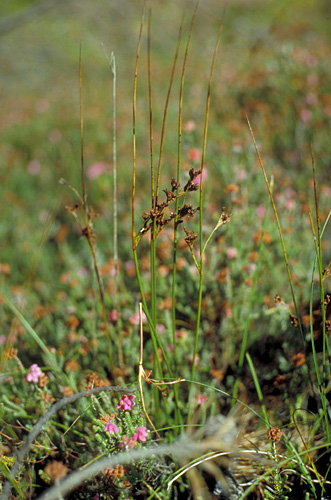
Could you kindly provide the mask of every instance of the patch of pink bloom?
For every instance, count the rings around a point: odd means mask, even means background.
[[[136,432],[133,437],[134,438],[142,442],[146,442],[146,440],[148,436],[147,429],[145,426],[140,426],[142,427],[138,427]]]
[[[184,123],[183,128],[184,131],[188,133],[189,133],[195,130],[196,126],[195,121],[191,119]]]
[[[195,401],[198,405],[202,405],[207,399],[207,396],[202,394],[198,394],[200,395],[195,396]]]
[[[196,354],[195,359],[195,366],[198,366],[200,362],[200,358],[199,354]],[[189,358],[190,364],[193,364],[193,354],[191,354]]]
[[[86,175],[88,179],[94,180],[107,171],[111,169],[110,168],[106,163],[100,162],[96,162],[90,166],[87,170]]]
[[[111,321],[115,322],[121,317],[121,313],[119,312],[115,309],[113,309],[110,313],[109,317]]]
[[[193,181],[194,184],[200,184],[201,180],[201,174],[199,174]],[[207,176],[207,172],[206,169],[203,169],[202,175],[202,179],[203,181],[205,180]]]
[[[117,434],[119,431],[119,429],[117,425],[111,422],[108,423],[104,425],[104,431],[110,433],[108,434],[113,434],[111,433]]]
[[[37,383],[40,375],[43,373],[39,366],[36,364],[32,364],[29,369],[29,371],[26,377],[26,380],[29,382],[33,382]]]
[[[187,155],[190,160],[193,161],[200,161],[201,159],[201,152],[199,149],[192,147],[187,151]]]
[[[122,443],[120,444],[120,448],[129,449],[133,449],[137,444],[137,440],[135,436],[129,437],[129,438],[124,435],[122,437]]]
[[[135,313],[129,318],[129,322],[134,325],[139,325],[140,321],[139,312],[136,313]],[[144,312],[142,314],[142,321],[145,322],[146,320],[146,316]]]
[[[121,409],[123,411],[131,411],[132,408],[135,404],[134,399],[137,397],[134,395],[128,395],[124,394],[119,401],[116,406],[117,409]]]
[[[227,256],[229,259],[233,259],[237,257],[238,253],[237,249],[234,247],[229,247],[226,252]]]

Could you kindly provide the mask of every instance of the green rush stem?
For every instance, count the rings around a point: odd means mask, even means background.
[[[221,24],[215,46],[213,56],[210,73],[206,105],[205,120],[202,155],[201,164],[200,185],[199,208],[200,215],[199,220],[200,255],[199,268],[200,277],[199,282],[199,289],[198,306],[193,354],[191,375],[191,379],[194,380],[196,359],[199,335],[201,314],[202,300],[203,270],[203,244],[202,240],[203,216],[203,173],[205,158],[207,138],[210,104],[211,87],[213,74],[216,58],[224,21],[223,17]],[[189,392],[189,408],[192,408],[194,386],[191,384]]]
[[[159,357],[157,347],[159,346],[161,350],[163,358],[165,362],[169,372],[170,376],[173,377],[172,371],[165,351],[158,335],[154,326],[152,319],[149,314],[140,273],[138,262],[137,252],[136,249],[133,252],[137,278],[138,283],[141,297],[141,301],[143,305],[143,310],[145,314],[150,328],[154,354],[154,361],[155,371],[162,380],[163,378],[163,372],[161,363]],[[154,401],[156,412],[156,420],[159,416],[159,392],[154,386]],[[168,400],[164,399],[165,412],[168,417],[167,401]]]
[[[82,195],[82,203],[86,227],[86,234],[91,251],[94,265],[94,269],[96,274],[100,296],[102,309],[102,314],[105,328],[110,372],[113,372],[114,368],[110,335],[110,331],[107,319],[105,306],[103,286],[99,271],[91,230],[88,212],[88,208],[86,202],[85,180],[84,169],[84,143],[83,98],[82,71],[82,58],[81,45],[80,48],[79,65],[80,87],[80,121],[81,143],[81,173]]]
[[[249,354],[250,353],[246,353],[246,357],[253,379],[254,383],[257,393],[259,401],[266,425],[267,429],[268,429],[272,427],[270,423],[266,408],[264,403],[263,396],[261,389],[255,369],[251,358]]]
[[[248,125],[252,138],[255,148],[258,159],[265,181],[273,209],[280,238],[289,281],[291,292],[293,302],[298,323],[301,339],[303,351],[306,355],[306,348],[301,320],[300,319],[298,308],[295,296],[293,283],[290,269],[284,240],[276,207],[273,197],[272,192],[266,173],[260,153],[254,135],[247,113],[246,112],[246,117]],[[313,389],[313,383],[312,379],[309,365],[307,363],[308,374],[310,383]]]
[[[151,310],[152,314],[151,316],[154,329],[156,331],[157,317],[157,308],[156,285],[156,245],[154,236],[155,234],[156,224],[154,220],[152,236],[150,246],[151,271]],[[154,352],[156,359],[158,356],[157,351]],[[156,369],[156,364],[155,367]]]
[[[173,351],[175,370],[175,376],[178,377],[177,341],[176,338],[176,267],[177,256],[178,236],[178,220],[179,198],[177,197],[175,205],[174,234],[173,261],[172,299],[172,325]],[[178,150],[177,173],[177,181],[178,185],[176,193],[178,197],[179,192],[179,184],[181,168],[181,154],[182,132],[182,116],[183,96],[183,92],[186,68],[187,61],[190,43],[197,12],[199,3],[197,0],[191,22],[183,63],[180,87],[178,122]]]
[[[238,374],[235,381],[233,392],[233,396],[236,398],[238,394],[239,383],[239,379],[242,373],[243,368],[248,338],[248,334],[250,322],[250,317],[254,303],[256,287],[260,268],[261,256],[263,245],[263,237],[267,226],[269,213],[270,203],[268,203],[266,212],[264,218],[261,237],[258,250],[258,255],[257,266],[254,274],[253,285],[251,290],[249,302],[245,324],[239,359],[238,364]]]
[[[175,71],[178,55],[181,39],[182,30],[183,26],[183,16],[182,18],[179,30],[176,49],[172,68],[170,80],[165,106],[163,118],[162,128],[161,135],[159,156],[157,178],[156,190],[155,201],[156,206],[158,202],[159,189],[161,170],[161,166],[164,140],[166,120],[167,116],[168,107],[171,93]]]
[[[151,64],[151,9],[149,9],[148,24],[147,50],[148,54],[148,75],[149,97],[150,132],[150,146],[151,168],[151,193],[152,209],[155,209],[154,177],[153,144],[153,119],[152,96]],[[151,304],[152,320],[155,331],[156,330],[157,318],[157,309],[156,286],[156,246],[155,242],[156,236],[156,222],[155,219],[151,233],[150,255],[151,267]],[[158,374],[157,363],[158,354],[156,349],[154,352],[154,370],[156,374]]]
[[[137,245],[136,239],[135,224],[135,201],[136,179],[136,101],[137,87],[138,67],[143,27],[145,10],[145,6],[146,2],[144,0],[144,3],[141,22],[137,49],[135,69],[134,77],[133,100],[133,168],[132,191],[132,243],[133,251],[135,254]]]
[[[316,177],[315,162],[313,150],[311,145],[312,159],[313,180],[314,184],[315,208],[317,227],[317,245],[316,252],[318,263],[319,274],[320,284],[320,293],[321,307],[323,322],[323,365],[327,368],[325,376],[328,377],[330,371],[330,367],[325,364],[325,354],[326,348],[328,352],[329,362],[330,364],[330,352],[329,345],[326,333],[326,315],[325,304],[323,279],[322,256],[322,240],[320,220],[319,211],[317,191],[317,184]],[[316,237],[314,237],[314,241],[316,242]]]
[[[310,309],[310,317],[311,339],[313,350],[313,356],[316,376],[318,381],[323,411],[325,422],[325,426],[328,442],[331,443],[331,435],[327,408],[328,404],[326,396],[326,384],[328,381],[328,376],[330,369],[326,362],[326,346],[327,344],[328,355],[330,360],[330,351],[325,332],[325,313],[322,308],[323,320],[323,343],[322,376],[322,381],[319,374],[318,359],[317,361],[314,340],[314,335],[312,319],[312,300],[311,298]],[[318,247],[318,243],[313,224],[311,213],[309,212],[310,220],[314,239],[316,252],[316,257],[314,265],[315,270],[315,264],[317,259],[319,269],[320,285],[322,295],[321,300],[321,305],[324,304],[324,292],[321,259],[321,254]],[[321,232],[319,236],[319,241],[321,241]],[[312,278],[312,290],[313,288],[313,281],[314,275]]]
[[[152,100],[152,91],[151,68],[151,10],[149,10],[148,29],[148,41],[147,39],[148,47],[148,74],[149,96],[149,103],[150,125],[150,145],[151,167],[151,189],[152,209],[156,208],[155,207],[155,194],[154,167],[154,163],[153,140],[153,123]]]
[[[144,2],[137,49],[134,78],[133,99],[133,168],[132,191],[132,244],[136,273],[139,287],[144,310],[150,326],[155,359],[158,364],[158,373],[162,374],[162,368],[157,353],[156,332],[151,319],[149,316],[139,269],[137,253],[137,241],[135,227],[135,202],[136,180],[136,99],[137,89],[138,67],[144,20],[146,3],[144,0]],[[159,398],[157,393],[154,389],[154,401],[156,414],[156,418],[158,418],[159,412]],[[150,105],[150,111],[151,109],[151,103]]]

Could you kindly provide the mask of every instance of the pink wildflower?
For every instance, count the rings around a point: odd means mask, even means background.
[[[28,173],[31,175],[37,175],[40,173],[41,169],[41,163],[37,160],[32,160],[28,163],[27,167]]]
[[[195,366],[198,366],[200,361],[200,357],[199,354],[196,354],[195,359]],[[189,360],[192,365],[193,363],[193,354],[191,354]]]
[[[195,401],[198,405],[202,405],[207,399],[207,396],[202,394],[198,394],[200,395],[195,396]]]
[[[127,411],[125,410],[131,411],[132,408],[135,404],[134,399],[137,397],[134,395],[128,395],[124,394],[116,406],[116,408],[120,409],[123,411]]]
[[[310,55],[306,58],[306,62],[305,60],[307,66],[310,67],[315,67],[318,63],[318,61],[316,57],[311,55]]]
[[[197,148],[193,148],[195,147],[188,149],[187,154],[188,158],[192,161],[200,161],[201,159],[201,151]]]
[[[87,178],[93,180],[97,178],[101,175],[108,170],[109,166],[106,164],[102,162],[96,162],[90,166],[87,170],[86,174]]]
[[[129,449],[133,449],[137,444],[137,440],[136,435],[133,436],[128,438],[124,435],[123,437],[122,435],[122,443],[120,444],[120,448]]]
[[[26,377],[27,381],[29,382],[33,382],[37,383],[40,375],[42,375],[42,372],[40,368],[37,364],[32,364],[29,369],[29,371]]]
[[[263,205],[259,205],[256,209],[256,213],[258,217],[262,219],[264,216],[266,211],[266,207]]]
[[[189,133],[195,130],[196,126],[196,125],[193,119],[189,120],[183,125],[183,130],[188,133]]]
[[[129,322],[134,325],[139,325],[140,320],[138,311],[137,313],[135,313],[129,318]],[[145,322],[146,320],[146,316],[144,312],[142,314],[142,321]]]
[[[165,326],[162,324],[157,324],[156,327],[157,331],[159,334],[163,334],[166,330]]]
[[[0,335],[0,344],[4,344],[6,341],[6,336],[4,335]]]
[[[238,253],[237,249],[233,247],[229,247],[227,250],[227,256],[229,259],[233,259],[237,257]]]
[[[305,108],[302,108],[300,112],[300,120],[301,118],[302,122],[307,123],[312,119],[312,114],[310,110]]]
[[[201,178],[201,174],[199,174],[193,181],[194,184],[200,184]],[[203,169],[202,176],[202,180],[205,180],[207,176],[207,174],[206,169]]]
[[[144,426],[140,426],[142,427],[138,427],[136,432],[133,437],[134,438],[142,442],[146,442],[146,438],[148,437],[147,428]]]
[[[110,434],[115,433],[116,435],[119,431],[119,429],[117,425],[111,422],[108,423],[104,425],[104,431],[109,433]]]
[[[121,316],[121,312],[120,314],[117,310],[113,309],[110,313],[110,315],[109,316],[111,321],[116,322]]]

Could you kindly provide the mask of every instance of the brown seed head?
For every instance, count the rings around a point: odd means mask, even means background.
[[[280,441],[281,437],[282,437],[283,433],[278,427],[272,427],[268,432],[268,439],[274,442],[276,441]]]
[[[60,479],[66,476],[68,472],[68,467],[61,462],[57,461],[52,461],[46,466],[44,472],[54,481]]]

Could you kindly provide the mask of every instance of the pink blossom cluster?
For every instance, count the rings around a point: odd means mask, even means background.
[[[108,423],[104,425],[104,431],[110,433],[108,434],[113,434],[111,433],[117,434],[119,431],[119,429],[117,425],[111,422]]]
[[[147,429],[145,426],[141,426],[136,429],[136,431],[132,437],[128,437],[124,435],[122,437],[122,442],[120,446],[121,448],[130,449],[134,448],[139,440],[141,442],[146,442],[148,435]],[[118,434],[119,430],[118,426],[112,422],[110,422],[104,425],[104,431],[110,434]]]
[[[142,442],[146,442],[147,436],[148,436],[147,429],[145,426],[141,426],[139,427],[138,427],[135,433],[132,437],[128,437],[124,435],[122,438],[122,442],[120,446],[122,448],[126,449],[130,449],[134,448],[137,444],[138,441]]]
[[[39,366],[36,364],[32,364],[29,369],[29,371],[26,377],[26,380],[29,382],[33,382],[37,383],[40,375],[43,373]]]
[[[121,409],[123,411],[131,411],[132,408],[135,404],[134,399],[137,397],[134,395],[128,395],[124,394],[119,401],[116,406],[117,409]]]

